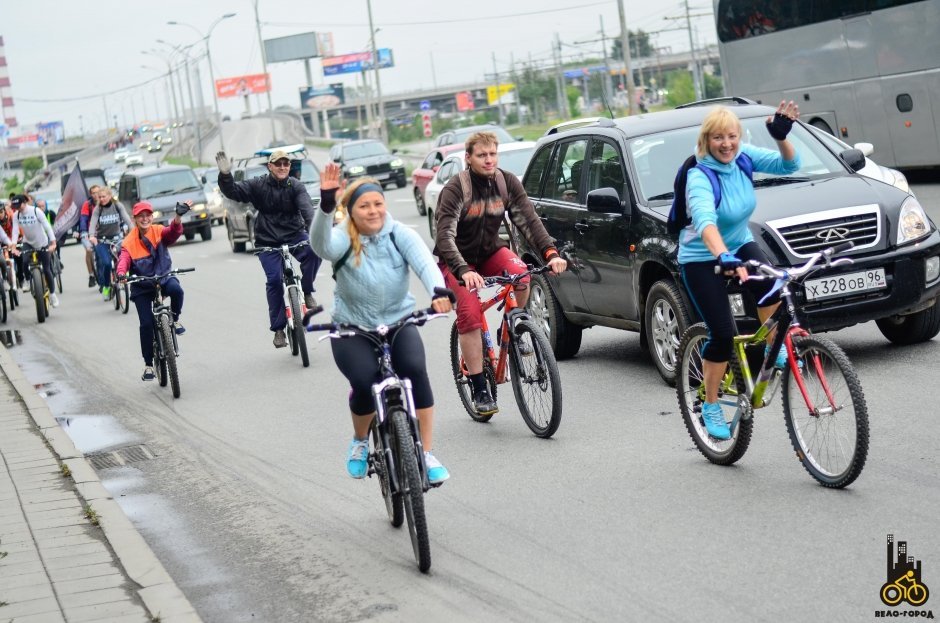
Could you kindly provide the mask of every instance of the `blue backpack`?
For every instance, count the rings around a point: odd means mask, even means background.
[[[667,231],[671,234],[676,235],[691,223],[691,219],[688,215],[686,197],[687,178],[689,170],[696,168],[703,172],[711,183],[715,199],[716,210],[721,202],[721,190],[717,174],[712,169],[697,162],[696,156],[692,155],[683,162],[678,171],[674,183],[674,193],[673,202],[667,219]],[[753,181],[753,163],[750,157],[745,153],[741,153],[736,159],[736,163],[745,173],[749,180]]]

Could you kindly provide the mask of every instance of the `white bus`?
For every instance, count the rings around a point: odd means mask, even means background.
[[[883,165],[907,168],[940,166],[940,0],[713,0],[721,63],[726,95],[744,96],[775,107],[783,99],[796,101],[800,108],[802,120],[852,143],[867,141],[875,145],[875,158]]]

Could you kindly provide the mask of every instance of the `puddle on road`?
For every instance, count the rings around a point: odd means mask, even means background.
[[[57,416],[56,420],[67,433],[81,453],[88,454],[139,442],[139,437],[122,427],[114,417],[101,415],[72,415],[68,416]]]
[[[53,382],[49,382],[47,383],[42,383],[34,384],[34,388],[36,389],[39,396],[43,398],[51,397],[60,393],[60,390],[53,388]]]
[[[2,330],[0,333],[0,343],[1,343],[8,348],[14,347],[23,343],[21,332],[20,330]]]

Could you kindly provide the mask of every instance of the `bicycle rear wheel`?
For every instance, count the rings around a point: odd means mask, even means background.
[[[473,405],[473,391],[460,348],[456,320],[452,326],[450,338],[450,350],[452,370],[459,397],[465,409],[472,419],[478,422],[488,422],[494,414],[479,415]],[[483,370],[485,382],[493,399],[497,399],[497,385],[495,379],[495,374],[486,355],[486,344],[483,340],[483,351],[484,355]]]
[[[303,367],[309,367],[309,357],[305,337],[305,333],[302,320],[303,316],[301,310],[300,296],[296,288],[289,289],[289,298],[291,310],[291,322],[288,328],[292,336],[291,342],[292,354],[300,354]]]
[[[51,260],[53,264],[55,279],[55,287],[61,295],[63,292],[63,287],[61,275],[62,271],[61,261],[53,251]]]
[[[867,408],[862,388],[852,364],[842,349],[828,338],[813,335],[793,338],[795,354],[804,364],[803,368],[788,372],[783,384],[783,406],[786,425],[792,445],[805,469],[825,487],[842,488],[853,482],[860,474],[866,461],[869,442],[869,432]],[[799,388],[796,375],[802,378],[809,404]]]
[[[163,343],[163,350],[165,358],[166,371],[169,378],[173,396],[175,398],[179,398],[181,393],[176,354],[173,345],[172,325],[167,314],[162,314],[159,318],[159,324],[160,338]]]
[[[423,497],[424,493],[417,462],[418,458],[408,414],[399,408],[394,408],[389,414],[395,438],[396,448],[395,457],[398,463],[398,481],[416,562],[420,571],[426,573],[431,565],[430,546]]]
[[[514,394],[524,421],[536,436],[543,438],[549,438],[558,430],[562,415],[562,391],[558,367],[548,339],[531,320],[518,320],[514,327],[514,347],[510,347],[509,356],[513,371],[511,378]],[[522,350],[532,353],[521,355]]]
[[[45,301],[44,282],[42,272],[39,267],[35,267],[30,271],[31,277],[31,289],[35,302],[38,323],[45,323],[47,312]]]
[[[386,459],[386,449],[374,418],[371,428],[374,450],[371,458],[373,470],[378,476],[381,492],[386,508],[388,516],[392,526],[397,528],[401,526],[404,520],[403,502],[401,492],[391,492]]]
[[[702,416],[702,407],[705,396],[702,351],[708,339],[708,330],[704,324],[700,323],[688,328],[683,335],[679,347],[679,363],[676,390],[681,415],[691,438],[698,449],[710,462],[721,465],[732,465],[744,455],[749,445],[753,427],[753,419],[750,415],[750,408],[746,401],[746,388],[736,360],[729,363],[729,373],[733,375],[738,407],[747,410],[746,416],[739,419],[730,439],[726,440],[718,440],[707,433]],[[725,403],[733,397],[719,392],[719,401]]]

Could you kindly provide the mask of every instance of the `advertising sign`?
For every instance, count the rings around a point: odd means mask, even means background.
[[[344,90],[344,86],[341,82],[324,86],[316,87],[306,87],[300,89],[300,94],[301,108],[320,110],[332,108],[341,105],[345,103]]]
[[[267,92],[270,88],[268,75],[264,74],[253,74],[228,78],[222,78],[215,81],[216,89],[216,94],[220,98],[234,97]]]
[[[65,139],[64,132],[64,124],[61,120],[56,122],[42,123],[35,124],[42,143],[47,145],[52,144],[63,143]]]
[[[474,98],[472,93],[468,91],[457,92],[455,96],[456,100],[456,107],[459,112],[471,111],[475,109]]]
[[[266,60],[270,63],[300,60],[317,57],[321,55],[319,48],[319,39],[317,33],[312,32],[264,40]]]
[[[371,52],[368,51],[330,57],[323,57],[321,61],[324,75],[335,75],[347,73],[357,73],[365,70],[372,69]],[[386,68],[394,66],[393,58],[391,49],[387,48],[381,48],[376,51],[376,54],[379,68]]]
[[[494,105],[500,99],[515,88],[515,84],[509,83],[499,84],[499,92],[497,96],[497,88],[494,86],[487,86],[487,101],[489,105]]]
[[[7,140],[8,147],[13,148],[36,148],[40,146],[40,134],[26,134],[13,137],[8,137]]]

